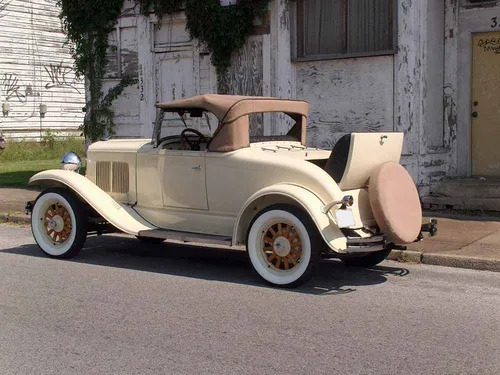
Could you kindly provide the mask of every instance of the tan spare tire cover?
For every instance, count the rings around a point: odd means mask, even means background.
[[[410,243],[416,240],[421,230],[422,216],[422,211],[417,189],[411,177],[404,167],[395,162],[386,162],[379,166],[372,172],[369,183],[369,198],[374,217],[382,233],[386,234],[388,241],[398,244]]]

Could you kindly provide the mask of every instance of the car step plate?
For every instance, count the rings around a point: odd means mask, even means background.
[[[139,236],[146,237],[159,238],[167,240],[173,240],[187,242],[207,243],[214,244],[225,245],[230,246],[232,242],[232,238],[229,236],[213,235],[190,232],[170,230],[158,229],[151,230],[145,230],[138,233]]]

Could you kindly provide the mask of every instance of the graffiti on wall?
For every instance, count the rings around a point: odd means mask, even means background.
[[[8,5],[9,5],[10,1],[2,0],[0,0],[0,18],[1,18],[5,16],[7,12],[6,10]]]
[[[1,82],[1,86],[5,97],[5,102],[14,99],[21,103],[26,103],[26,96],[21,90],[21,84],[19,78],[16,74],[12,73],[5,73]]]
[[[495,54],[500,54],[500,38],[497,38],[493,37],[491,38],[482,38],[477,42],[477,46],[483,49],[484,52],[491,52]]]
[[[80,91],[77,85],[81,80],[77,78],[72,67],[63,64],[63,62],[55,64],[50,64],[44,67],[47,77],[43,81],[50,81],[43,86],[48,90],[55,88],[68,88],[80,93]],[[21,103],[25,103],[28,96],[32,95],[34,83],[30,84],[24,84],[16,73],[5,73],[0,76],[0,95],[4,101],[17,101]]]
[[[76,86],[80,81],[76,76],[73,68],[60,62],[59,63],[51,64],[43,67],[45,71],[46,76],[42,77],[42,82],[47,82],[43,87],[41,82],[37,85],[35,81],[26,83],[15,73],[8,72],[4,73],[0,73],[0,101],[3,102],[17,103],[16,108],[20,106],[24,108],[23,113],[25,115],[16,116],[16,120],[21,121],[27,120],[33,117],[37,116],[36,100],[43,96],[43,90],[49,91],[58,88],[66,88],[80,93],[80,89]]]
[[[45,89],[58,88],[70,88],[76,90],[79,94],[80,92],[75,85],[79,81],[76,77],[74,70],[71,66],[65,65],[61,62],[57,64],[50,64],[44,67],[51,81],[45,85]]]

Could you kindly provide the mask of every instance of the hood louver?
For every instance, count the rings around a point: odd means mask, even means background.
[[[121,162],[100,161],[96,163],[96,184],[103,190],[109,193],[114,193],[127,194],[129,191],[129,167],[127,163]]]

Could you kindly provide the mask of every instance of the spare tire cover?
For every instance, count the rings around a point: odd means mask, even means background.
[[[387,236],[387,240],[399,244],[411,243],[416,240],[421,230],[422,218],[422,210],[417,189],[411,177],[404,167],[395,162],[386,162],[375,168],[371,175],[369,183],[369,198],[374,217],[381,231]]]

